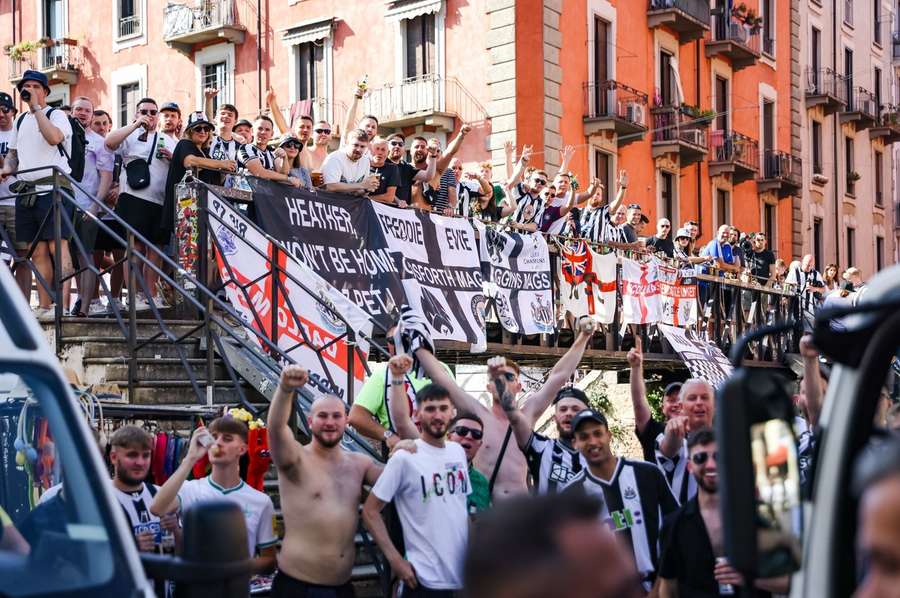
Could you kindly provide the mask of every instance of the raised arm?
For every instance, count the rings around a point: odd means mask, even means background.
[[[203,107],[204,113],[208,119],[213,119],[216,117],[213,113],[213,99],[218,95],[219,91],[217,88],[209,87],[204,89],[204,103]]]
[[[412,366],[413,359],[407,354],[394,355],[389,361],[387,374],[389,378],[390,392],[389,410],[393,424],[400,439],[419,439],[419,432],[412,420],[405,387],[406,377]]]
[[[686,416],[676,416],[669,419],[666,425],[663,438],[660,444],[660,452],[669,459],[674,458],[682,447],[687,433],[687,420]]]
[[[141,115],[134,122],[109,133],[105,139],[105,147],[111,151],[116,151],[129,135],[146,123],[149,126],[150,117]]]
[[[178,493],[181,487],[187,479],[195,463],[207,453],[208,448],[199,443],[200,436],[207,433],[205,427],[201,426],[194,431],[191,438],[188,452],[179,466],[157,492],[149,508],[150,512],[159,517],[178,509]]]
[[[289,420],[292,409],[294,393],[308,382],[309,376],[307,369],[295,364],[286,366],[282,371],[278,386],[275,391],[267,416],[268,440],[271,454],[273,461],[280,472],[284,472],[293,469],[299,464],[302,453],[301,446],[294,436],[289,426]]]
[[[513,188],[520,180],[527,166],[532,154],[532,145],[525,145],[523,148],[521,157],[517,163],[511,177],[506,181],[505,188],[508,190]]]
[[[347,142],[346,137],[347,133],[355,128],[356,124],[356,117],[359,101],[363,96],[365,90],[357,85],[350,107],[348,108],[344,126],[342,133],[341,145],[343,145]]]
[[[271,116],[280,133],[285,133],[290,130],[287,122],[286,122],[278,104],[276,94],[273,87],[271,85],[266,92],[266,103],[269,108]]]
[[[495,385],[501,406],[508,418],[518,446],[524,451],[532,435],[532,424],[526,416],[519,409],[514,396],[507,388],[502,368],[506,365],[505,357],[492,357],[488,362],[488,373],[491,383]]]
[[[428,155],[426,159],[426,169],[418,171],[414,177],[413,182],[426,182],[432,180],[437,172],[437,161],[436,157],[437,153],[436,149],[428,148]]]
[[[579,205],[586,201],[595,194],[598,190],[603,188],[601,181],[597,178],[592,178],[591,182],[586,191],[577,194],[576,199],[576,204]]]
[[[422,365],[428,377],[434,383],[444,387],[449,391],[450,398],[457,410],[480,414],[484,414],[488,411],[482,404],[473,398],[460,387],[440,362],[428,349],[421,348],[416,351],[416,357]]]
[[[559,361],[554,366],[542,388],[533,394],[522,407],[522,412],[532,426],[540,416],[550,405],[557,393],[575,372],[580,362],[587,345],[593,333],[593,320],[587,319],[591,323],[590,331],[583,330],[579,322],[579,333],[572,345]]]
[[[507,180],[513,177],[513,167],[515,150],[515,146],[511,140],[507,140],[504,144],[505,164],[505,175]]]
[[[443,155],[438,159],[437,168],[438,172],[443,172],[448,167],[450,162],[462,146],[463,141],[466,136],[471,130],[471,126],[467,124],[463,124],[460,128],[460,131],[447,147]]]
[[[560,212],[560,217],[564,217],[575,207],[576,203],[576,195],[574,189],[570,189],[567,194],[567,200],[564,206],[561,207]]]
[[[609,214],[611,215],[615,213],[615,212],[624,200],[628,183],[628,177],[627,173],[624,169],[619,171],[619,176],[617,180],[617,184],[618,188],[616,196],[609,206]]]
[[[805,393],[807,417],[811,428],[817,426],[822,406],[822,394],[821,375],[818,358],[818,352],[812,343],[812,335],[804,335],[799,341],[799,349],[803,362],[804,376],[803,381]]]
[[[630,350],[626,357],[630,367],[630,386],[631,396],[635,417],[635,424],[638,434],[643,434],[651,418],[651,412],[649,404],[646,397],[646,389],[643,374],[643,366],[642,343],[640,336],[636,334],[635,339],[635,347]]]
[[[560,164],[556,174],[568,172],[569,165],[575,153],[575,145],[566,145],[565,147],[559,150],[560,160]]]

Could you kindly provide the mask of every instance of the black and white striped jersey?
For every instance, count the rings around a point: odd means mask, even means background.
[[[227,141],[218,136],[215,136],[210,147],[209,154],[211,159],[220,160],[237,160],[238,152],[242,144],[233,138]]]
[[[245,168],[250,161],[257,159],[261,161],[264,168],[268,170],[275,170],[275,158],[273,152],[268,149],[261,149],[253,144],[249,143],[241,146],[237,154],[238,162],[241,167]]]
[[[521,224],[529,224],[534,223],[540,225],[545,207],[545,200],[538,195],[533,195],[527,191],[522,183],[517,183],[510,191],[517,203],[517,207],[512,216],[511,220],[516,223]]]
[[[686,439],[675,456],[670,458],[661,453],[660,446],[665,433],[660,433],[656,438],[654,453],[655,453],[655,463],[664,476],[672,492],[680,504],[684,504],[695,496],[697,492],[697,484],[695,479],[687,470],[688,452]]]
[[[651,464],[619,458],[617,462],[615,472],[610,480],[604,480],[592,474],[586,467],[565,487],[565,491],[581,491],[601,499],[604,505],[601,516],[612,531],[623,536],[632,550],[637,570],[642,577],[644,588],[649,591],[655,579],[660,557],[660,537],[664,516],[677,510],[678,506],[659,470]]]
[[[524,451],[533,486],[537,494],[556,494],[585,467],[583,458],[575,449],[565,445],[561,440],[549,438],[533,432]]]
[[[114,494],[121,505],[135,533],[148,529],[159,536],[161,532],[159,522],[160,518],[148,510],[159,487],[144,483],[140,492],[125,492],[114,487]],[[156,537],[157,543],[160,538]]]

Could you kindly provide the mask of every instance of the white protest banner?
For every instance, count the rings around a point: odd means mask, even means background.
[[[623,324],[642,324],[655,323],[660,320],[660,303],[657,265],[655,261],[640,262],[627,258],[623,258],[620,287],[622,299]]]
[[[687,326],[697,322],[697,286],[695,280],[684,274],[692,274],[691,270],[684,271],[662,264],[658,264],[658,278],[662,312],[661,319],[662,323],[678,326]]]
[[[730,377],[734,368],[729,360],[715,344],[698,338],[692,330],[660,323],[658,328],[672,347],[680,356],[693,377],[702,379],[717,387]]]
[[[555,318],[551,284],[549,251],[543,236],[535,233],[520,233],[504,232],[475,220],[475,226],[479,232],[480,255],[485,294],[493,299],[500,324],[509,332],[525,334],[552,333],[555,329]]]

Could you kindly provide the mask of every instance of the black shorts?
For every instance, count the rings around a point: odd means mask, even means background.
[[[33,205],[27,207],[22,203],[29,200],[34,194],[21,195],[17,197],[15,215],[16,239],[18,243],[26,243],[30,245],[34,240],[49,241],[54,239],[55,224],[52,216],[48,217],[52,210],[53,205],[52,192],[45,192],[36,195]],[[61,239],[70,239],[72,235],[72,229],[64,218],[61,225]],[[68,213],[71,218],[74,208],[71,204],[64,202],[63,207]]]
[[[102,223],[108,227],[117,235],[122,238],[121,242],[113,237],[110,233],[105,230],[102,225],[99,225],[94,245],[94,251],[114,251],[118,250],[125,251],[127,248],[127,239],[119,223],[111,220],[103,220]]]
[[[309,583],[292,577],[278,570],[273,580],[270,594],[271,598],[355,598],[354,588],[349,581],[341,586],[328,586]]]
[[[153,244],[158,244],[162,234],[161,230],[163,210],[163,206],[151,202],[126,193],[121,193],[118,197],[116,209],[116,214],[129,225]]]

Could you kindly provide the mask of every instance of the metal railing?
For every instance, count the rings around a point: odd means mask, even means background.
[[[186,4],[169,3],[164,9],[163,38],[168,39],[190,33],[218,27],[237,24],[234,0],[201,0],[197,6],[190,6]]]
[[[873,119],[877,117],[878,113],[877,101],[874,93],[860,86],[845,85],[848,92],[847,105],[846,112],[858,112]]]
[[[712,41],[729,41],[737,43],[756,53],[760,53],[761,43],[761,37],[759,29],[755,31],[751,28],[733,17],[728,17],[716,16],[712,30]]]
[[[734,162],[753,170],[759,170],[759,149],[757,140],[736,132],[728,132],[721,130],[713,130],[710,135],[710,162]]]
[[[709,118],[695,118],[685,113],[680,107],[672,106],[665,106],[652,109],[653,123],[653,142],[666,142],[681,141],[692,145],[707,148],[708,140],[706,128],[709,123]]]
[[[879,126],[894,128],[900,128],[900,106],[889,104],[882,107],[879,111],[876,121]]]
[[[830,68],[826,68],[814,69],[808,66],[806,69],[806,94],[815,96],[824,95],[830,95],[835,97],[843,103],[847,103],[847,86],[845,77],[839,74]]]
[[[426,113],[445,113],[458,115],[464,122],[477,122],[486,120],[487,112],[468,90],[455,78],[446,78],[435,75],[427,75],[406,79],[397,84],[387,84],[377,88],[369,88],[363,100],[364,112],[378,116],[380,121],[388,122]]]
[[[589,119],[608,117],[615,117],[637,125],[647,126],[648,95],[628,86],[611,80],[599,83],[585,83],[584,88],[584,118]]]
[[[142,33],[142,23],[139,15],[133,15],[121,18],[118,20],[118,37],[121,38],[129,37],[139,35]]]
[[[774,179],[778,179],[786,181],[796,185],[800,185],[802,181],[802,160],[799,158],[788,153],[776,150],[764,150],[762,155],[763,171],[760,178],[765,180]]]
[[[699,21],[705,23],[710,23],[710,9],[709,2],[702,0],[648,0],[648,11],[660,11],[670,9],[676,9],[681,11]]]
[[[83,53],[82,48],[74,39],[63,38],[55,40],[51,40],[47,46],[39,48],[36,56],[32,55],[18,59],[9,58],[9,78],[13,80],[21,78],[25,70],[34,69],[44,72],[59,70],[75,72],[80,70],[83,64]]]

